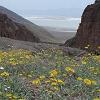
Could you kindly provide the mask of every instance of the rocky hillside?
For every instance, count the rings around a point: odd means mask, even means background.
[[[0,12],[0,36],[3,37],[12,38],[13,39],[27,41],[36,42],[40,42],[39,38],[35,36],[34,35],[31,31],[27,30],[26,27],[20,24],[15,22],[8,18],[6,14],[1,14]]]
[[[68,46],[75,47],[83,49],[88,49],[89,51],[93,51],[100,52],[100,0],[96,0],[94,4],[88,5],[84,11],[82,17],[81,22],[77,31],[77,33],[75,37],[67,41],[66,41],[65,45]]]
[[[24,38],[24,36],[25,34],[30,33],[30,35],[26,38],[29,38],[31,37],[31,39],[30,39],[29,40],[30,41],[32,38],[33,37],[37,38],[42,42],[54,42],[52,43],[57,42],[56,40],[51,34],[41,27],[40,27],[29,21],[20,16],[13,12],[1,6],[0,7],[0,13],[2,18],[2,14],[5,14],[3,16],[9,17],[8,18],[11,23],[9,23],[10,25],[10,29],[11,27],[12,29],[11,24],[12,22],[17,23],[17,27],[20,29],[22,29],[22,30],[17,30],[17,36],[19,33],[18,31],[20,31],[21,32],[19,38],[22,38],[23,36],[24,39],[21,40],[27,40],[27,39]],[[13,31],[15,35],[16,32],[14,32],[15,31],[14,28],[13,29],[9,30],[9,34],[11,30],[13,30]],[[3,34],[4,34],[6,33],[8,29],[5,30],[5,32],[3,28],[2,31],[3,29]],[[21,33],[24,32],[23,30],[29,30],[25,33]],[[12,26],[14,27],[16,26],[13,26],[15,24],[12,24]],[[6,26],[8,25],[4,26],[2,27],[8,27]],[[11,38],[13,38],[13,37],[11,35]],[[0,18],[1,21],[3,20]],[[1,31],[1,26],[0,29]],[[1,23],[0,21],[0,25]],[[11,34],[12,35],[12,31]],[[4,35],[2,35],[4,36],[6,35]],[[14,40],[15,38],[14,36]],[[17,39],[19,37],[16,38]],[[33,39],[34,42],[34,38]],[[20,28],[19,27],[20,25]],[[24,27],[21,27],[22,26]],[[33,33],[33,36],[32,35]],[[36,40],[37,42],[37,39]]]

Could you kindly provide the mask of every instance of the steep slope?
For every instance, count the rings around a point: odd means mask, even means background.
[[[2,14],[0,12],[0,36],[3,37],[12,38],[13,39],[26,41],[35,42],[40,42],[39,38],[35,36],[34,35],[31,31],[27,30],[26,27],[20,24],[13,21],[6,16],[8,15]]]
[[[84,11],[82,17],[81,22],[77,31],[77,33],[75,37],[67,41],[66,41],[65,45],[68,46],[80,48],[82,49],[86,49],[90,51],[100,52],[100,0],[96,0],[94,4],[88,5]]]
[[[24,26],[30,31],[34,34],[34,36],[38,37],[40,40],[40,41],[45,42],[57,42],[53,36],[48,32],[44,29],[27,20],[13,12],[1,6],[0,7],[0,13],[5,14],[9,17],[8,18],[15,22],[22,24]]]

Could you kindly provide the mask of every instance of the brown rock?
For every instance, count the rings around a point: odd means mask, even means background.
[[[57,43],[58,42],[59,44],[59,41],[50,33],[42,27],[37,25],[26,19],[14,12],[4,7],[0,6],[0,13],[3,14],[7,15],[8,18],[12,20],[12,21],[21,24],[19,25],[26,27],[24,28],[28,30],[32,33],[33,33],[34,36],[40,39],[41,42],[45,42],[48,43],[48,42],[53,43]]]
[[[84,11],[82,17],[81,22],[78,29],[75,37],[67,41],[66,41],[65,45],[68,46],[79,48],[84,49],[86,49],[90,51],[100,52],[100,0],[96,0],[94,4],[88,5]]]
[[[8,18],[6,14],[4,14],[0,13],[0,35],[1,37],[5,37],[18,40],[28,41],[35,42],[39,42],[40,40],[35,36],[34,35],[34,34],[30,32],[30,31],[26,29],[26,27],[20,24],[13,21],[9,18]]]

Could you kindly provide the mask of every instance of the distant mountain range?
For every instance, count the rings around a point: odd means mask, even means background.
[[[60,16],[27,16],[29,17],[24,17],[27,19],[36,24],[40,26],[46,26],[53,27],[64,28],[69,29],[67,28],[72,29],[76,29],[76,31],[78,27],[80,22],[81,22],[81,18],[76,17],[72,17]]]

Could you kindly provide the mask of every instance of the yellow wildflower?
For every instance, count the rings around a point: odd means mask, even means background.
[[[57,86],[53,87],[55,91],[59,91],[60,90],[59,87],[55,87]]]
[[[9,63],[14,66],[18,64],[17,63],[13,61]]]
[[[13,99],[17,99],[17,96],[13,95],[15,96],[12,96]]]
[[[79,81],[84,80],[80,77],[77,77],[78,82]]]
[[[8,97],[11,97],[12,95],[13,94],[9,93],[5,95]]]
[[[11,61],[12,61],[16,60],[13,58],[8,59]]]
[[[96,85],[96,81],[93,80],[91,81],[93,85]]]
[[[96,91],[96,92],[100,92],[100,89],[99,89],[97,90]]]
[[[84,65],[88,63],[86,61],[82,61],[82,65],[83,63]]]
[[[50,83],[52,81],[48,80],[46,81],[44,82],[46,83]]]
[[[70,68],[71,67],[67,67],[64,69],[68,72],[70,72],[75,73],[74,69]]]
[[[35,85],[40,85],[41,81],[40,83],[40,79],[36,78],[38,79],[36,79],[31,82]]]
[[[9,75],[9,73],[8,72],[4,72],[0,74],[2,77],[8,77]]]
[[[41,81],[42,80],[45,79],[45,76],[43,75],[39,77]]]
[[[87,85],[92,85],[92,84],[91,80],[90,80],[86,78],[85,80],[84,78],[84,83]]]
[[[17,96],[14,95],[10,93],[6,94],[6,96],[14,100],[17,99]]]
[[[58,71],[56,69],[51,71],[50,72],[50,76],[52,77],[56,77],[58,75]]]
[[[63,81],[58,79],[57,82],[61,84],[65,84],[64,83]]]
[[[25,58],[30,59],[30,56],[28,55],[25,56],[27,57]]]
[[[95,98],[92,100],[100,100],[100,98]]]
[[[66,75],[68,74],[63,74],[64,77],[68,76]]]
[[[28,75],[28,77],[32,77],[32,75]]]
[[[50,78],[50,81],[53,82],[57,82],[57,79],[55,78]]]
[[[52,82],[51,85],[54,86],[58,85],[57,82]]]

